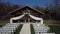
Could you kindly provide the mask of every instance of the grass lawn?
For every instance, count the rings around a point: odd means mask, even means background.
[[[30,24],[31,34],[35,34],[35,32],[32,24]]]
[[[0,27],[2,27],[6,24],[0,24]]]
[[[57,26],[49,25],[50,29],[50,32],[57,34],[60,34],[60,26]]]
[[[48,19],[50,20],[44,20],[42,21],[46,24],[55,24],[60,25],[60,21],[55,21],[57,20]],[[0,20],[0,24],[4,24],[9,23],[10,19],[5,19],[7,20]]]
[[[5,19],[7,20],[0,20],[0,25],[1,25],[9,23],[9,19]]]
[[[44,24],[46,24],[49,25],[51,34],[52,33],[60,34],[60,21],[55,21],[55,20],[44,20]],[[9,23],[9,20],[0,20],[0,27],[4,26],[4,24]],[[22,27],[22,25],[21,26],[19,26],[19,28],[17,28],[17,30],[15,31],[16,34],[19,34],[20,31]],[[35,34],[34,29],[32,24],[30,26],[31,27],[31,34]],[[57,24],[57,25],[54,25],[54,24]],[[51,26],[50,24],[52,24]],[[57,26],[58,25],[58,26]]]
[[[15,30],[14,34],[19,34],[22,28],[23,24],[20,24],[18,28]],[[0,27],[2,27],[6,24],[2,25],[4,24],[0,25]]]
[[[23,24],[19,25],[19,26],[14,33],[15,34],[19,34],[22,28]]]
[[[60,34],[60,26],[50,25],[49,24],[50,29],[50,33]],[[31,34],[35,34],[35,32],[32,24],[30,25],[31,29]]]
[[[0,25],[1,28],[3,25]]]
[[[51,20],[44,20],[43,23],[49,25],[55,25],[60,26],[60,21],[53,20],[49,19]]]

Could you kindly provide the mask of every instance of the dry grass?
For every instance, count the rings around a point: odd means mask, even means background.
[[[55,25],[60,26],[60,21],[50,20],[44,20],[44,23],[48,25]]]
[[[5,19],[7,20],[0,20],[0,25],[3,24],[9,23],[9,19]]]
[[[51,25],[60,25],[60,21],[50,20],[52,19],[48,20],[44,20],[44,24]],[[9,23],[9,19],[5,19],[7,20],[0,20],[0,24],[4,24]]]

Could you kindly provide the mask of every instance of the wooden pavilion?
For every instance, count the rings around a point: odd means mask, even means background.
[[[15,18],[13,17],[22,16],[20,15],[25,14],[25,16],[20,19],[16,20],[13,20],[14,23],[17,22],[15,23],[20,22],[18,23],[23,22],[34,22],[35,24],[36,20],[32,19],[29,15],[29,14],[40,18],[43,16],[40,16],[45,14],[43,12],[36,9],[29,6],[24,6],[22,7],[21,7],[13,11],[8,13],[10,18]],[[41,20],[36,21],[39,22]]]

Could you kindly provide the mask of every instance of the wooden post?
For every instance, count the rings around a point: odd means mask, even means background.
[[[25,22],[26,24],[26,19]]]
[[[10,19],[10,23],[12,23],[12,19]]]
[[[30,18],[29,17],[28,22],[30,22]]]
[[[41,24],[43,24],[43,19],[41,17]]]

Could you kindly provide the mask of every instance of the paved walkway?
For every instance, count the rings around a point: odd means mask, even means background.
[[[20,34],[31,34],[30,28],[30,24],[26,23],[24,23],[21,31],[20,30]]]

